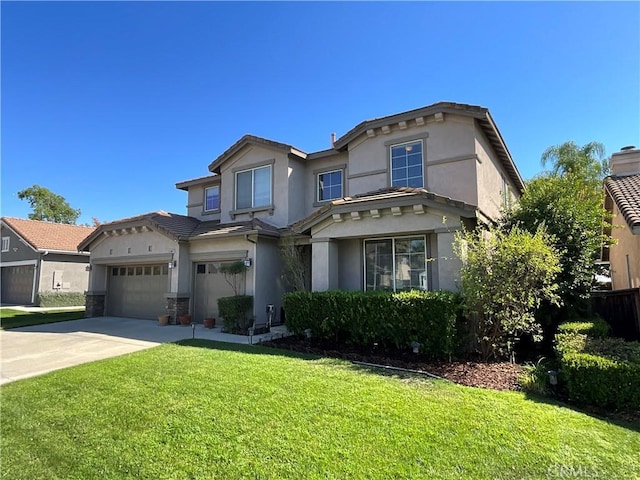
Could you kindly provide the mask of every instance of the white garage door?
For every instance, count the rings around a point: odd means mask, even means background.
[[[112,316],[155,319],[159,315],[166,313],[166,300],[163,295],[168,291],[168,264],[157,265],[112,266],[109,270],[109,281],[107,305],[107,315]]]
[[[1,272],[1,302],[6,304],[27,305],[32,303],[32,295],[34,284],[35,269],[33,265],[17,266],[2,267]]]

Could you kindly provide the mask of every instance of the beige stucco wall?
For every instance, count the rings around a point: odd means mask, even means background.
[[[363,290],[364,282],[363,278],[364,272],[363,239],[347,239],[337,241],[338,249],[338,261],[339,265],[338,274],[338,282],[340,290],[355,290],[353,291]]]
[[[280,226],[288,226],[289,214],[289,200],[288,196],[289,182],[289,160],[286,154],[278,150],[260,147],[255,145],[247,145],[234,156],[225,162],[221,168],[221,222],[226,223],[236,221],[246,221],[252,217],[249,213],[235,215],[235,219],[231,218],[231,213],[235,208],[235,173],[240,170],[268,165],[272,165],[272,204],[274,208],[272,213],[266,210],[258,210],[254,212],[254,217],[259,218],[273,225]]]
[[[48,292],[52,291],[67,292],[84,292],[88,286],[89,271],[87,271],[88,262],[88,257],[81,257],[77,259],[84,263],[79,263],[72,261],[65,261],[61,259],[53,261],[49,261],[46,255],[40,265],[39,292]],[[60,282],[60,288],[54,288],[54,275],[56,284]]]
[[[220,220],[220,211],[204,212],[204,193],[206,188],[220,183],[217,182],[212,182],[206,184],[193,186],[189,187],[187,197],[188,197],[187,210],[187,215],[193,217],[197,218],[203,221]],[[221,209],[225,207],[221,201]]]
[[[633,235],[622,215],[615,206],[613,223],[612,236],[618,240],[618,244],[610,246],[610,256],[612,283],[612,289],[618,289],[636,288],[640,287],[640,235]],[[629,260],[628,262],[629,268],[627,268],[627,255]],[[629,282],[629,276],[631,280],[631,285]]]
[[[318,174],[344,168],[343,177],[343,196],[349,195],[347,178],[349,174],[348,162],[349,157],[347,152],[341,152],[330,156],[307,161],[305,175],[305,196],[301,199],[305,209],[305,216],[309,215],[316,209],[328,202],[317,203],[317,197],[318,193],[317,188]]]
[[[310,213],[306,208],[305,198],[313,195],[307,191],[306,174],[306,165],[303,161],[292,158],[288,158],[287,178],[286,201],[288,204],[288,215],[287,224],[291,224],[303,218]]]
[[[479,125],[476,125],[476,152],[478,159],[477,166],[478,176],[478,207],[483,213],[492,218],[498,218],[503,210],[505,195],[509,195],[509,203],[512,204],[517,194],[517,189],[505,170]],[[503,179],[508,183],[508,191],[504,192]]]
[[[277,240],[267,239],[260,238],[257,245],[257,253],[253,267],[256,285],[254,287],[254,316],[259,324],[266,323],[267,319],[266,308],[267,304],[273,304],[275,308],[274,323],[279,323],[280,317],[280,310],[282,306],[282,299],[285,291],[282,277],[283,273],[282,268],[282,262],[280,258],[280,249]]]

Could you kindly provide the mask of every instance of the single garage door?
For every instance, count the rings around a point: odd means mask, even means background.
[[[25,266],[10,266],[1,268],[1,302],[4,303],[20,305],[27,305],[32,303],[34,282],[35,268],[32,264]]]
[[[234,296],[234,292],[232,287],[225,279],[224,275],[219,270],[221,263],[217,262],[215,263],[199,263],[195,264],[194,314],[196,322],[202,322],[203,319],[209,317],[218,318],[219,316],[217,301],[220,297]]]
[[[168,291],[168,264],[156,265],[114,266],[110,268],[107,307],[107,315],[112,316],[155,319],[159,315],[166,313],[166,301],[163,294]]]

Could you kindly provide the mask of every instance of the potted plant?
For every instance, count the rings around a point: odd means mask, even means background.
[[[168,325],[170,317],[170,315],[164,314],[158,316],[159,325],[161,326],[165,326]]]
[[[204,328],[206,328],[210,329],[215,327],[215,325],[216,319],[212,317],[208,317],[203,319]]]
[[[179,318],[180,323],[182,326],[186,326],[191,324],[191,315],[187,314],[183,314],[185,315],[180,315]]]

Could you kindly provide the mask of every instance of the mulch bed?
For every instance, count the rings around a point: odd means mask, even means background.
[[[411,352],[387,351],[364,351],[342,345],[321,344],[295,337],[287,337],[260,343],[265,346],[347,360],[421,371],[443,378],[462,385],[498,390],[519,390],[518,376],[523,372],[520,365],[504,362],[487,363],[466,361],[434,362]]]

